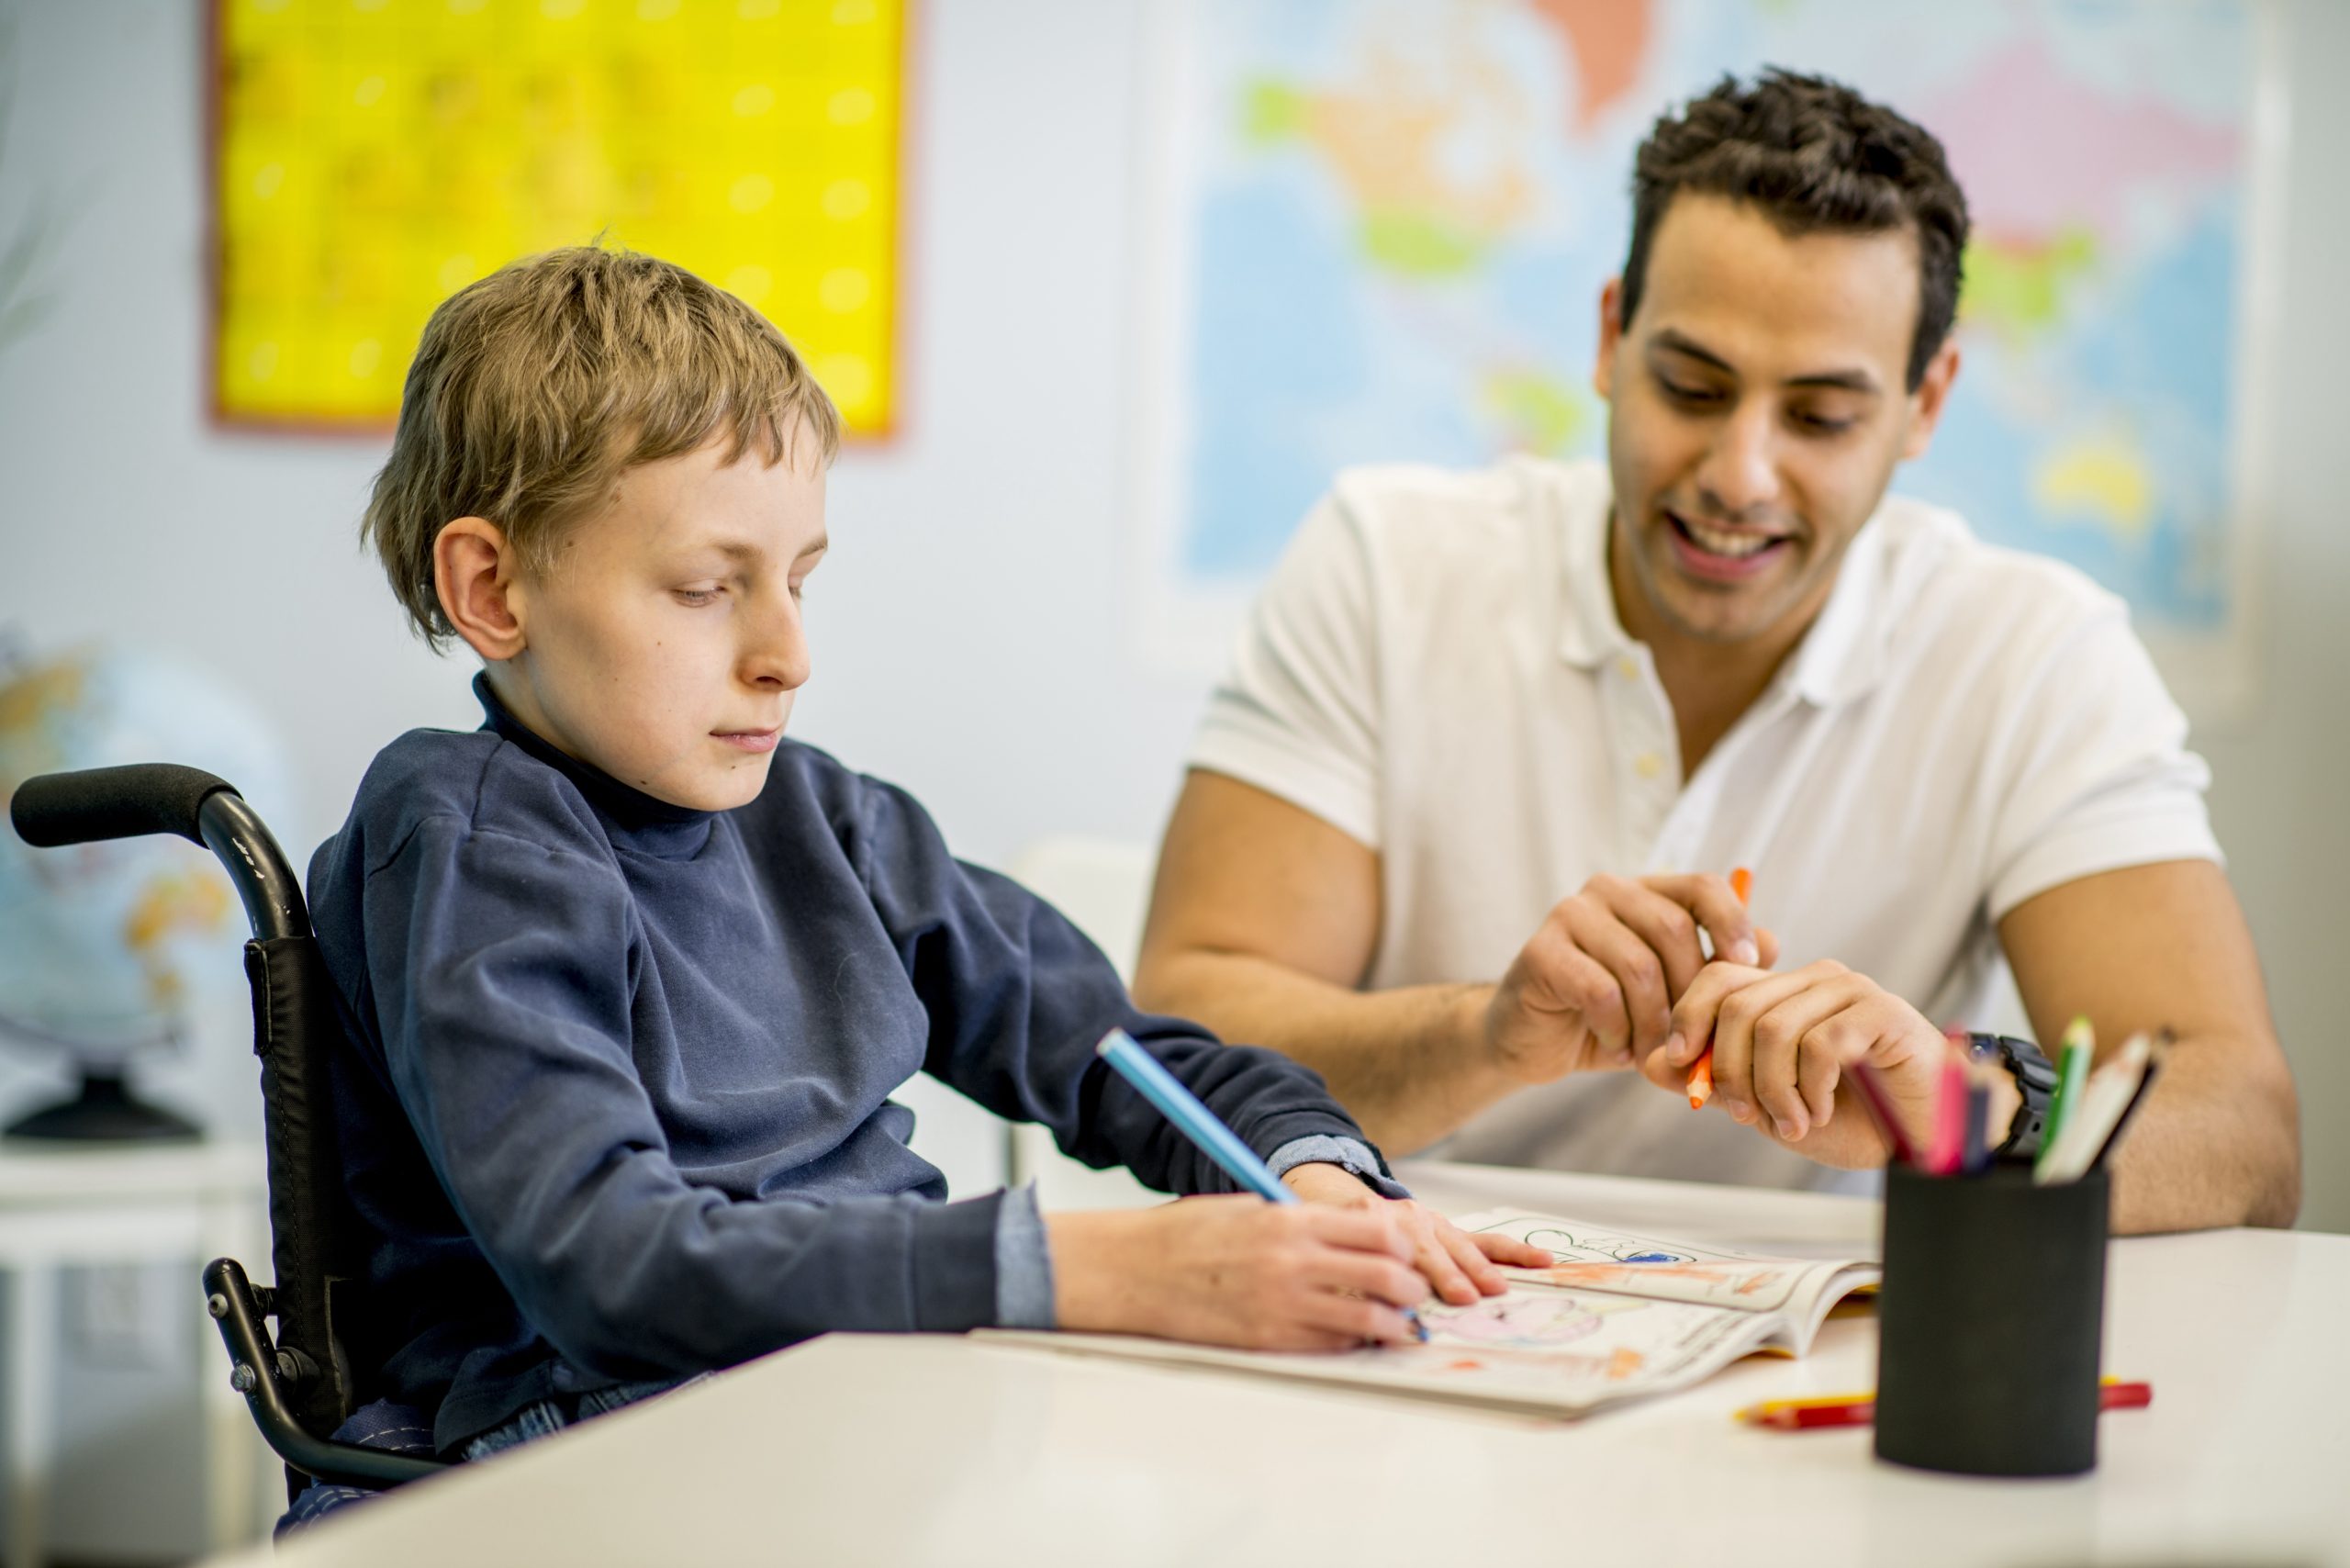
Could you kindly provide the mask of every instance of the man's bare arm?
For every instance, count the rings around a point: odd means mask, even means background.
[[[2251,937],[2232,890],[2219,867],[2199,860],[2161,863],[2085,878],[2042,893],[2009,913],[1998,932],[2039,1038],[2053,1041],[2074,1015],[2087,1015],[2108,1049],[2133,1031],[2169,1027],[2179,1036],[2166,1067],[2115,1160],[2114,1221],[2118,1230],[2142,1232],[2246,1224],[2288,1226],[2301,1201],[2298,1102],[2288,1066],[2276,1036]]]
[[[1494,987],[1490,984],[1438,984],[1362,993],[1381,928],[1381,868],[1376,852],[1294,804],[1223,775],[1194,769],[1188,775],[1165,836],[1133,991],[1143,1006],[1196,1019],[1228,1039],[1272,1046],[1320,1072],[1371,1139],[1391,1154],[1409,1153],[1444,1136],[1524,1081],[1500,1070],[1486,1042],[1484,1021]]]

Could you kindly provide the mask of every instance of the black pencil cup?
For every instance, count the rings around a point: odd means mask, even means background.
[[[2096,1466],[2109,1195],[2107,1173],[2096,1169],[2076,1182],[2034,1186],[2029,1166],[2019,1162],[1974,1177],[1932,1178],[1897,1163],[1886,1174],[1874,1450],[1879,1458],[1932,1471],[2008,1476],[2078,1474]]]

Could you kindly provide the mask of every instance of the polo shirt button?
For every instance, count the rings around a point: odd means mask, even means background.
[[[1622,678],[1628,680],[1637,678],[1639,673],[1639,663],[1630,655],[1621,655],[1616,663],[1617,673]]]
[[[1640,778],[1652,780],[1662,773],[1663,766],[1662,758],[1656,752],[1643,752],[1637,756],[1634,766]]]

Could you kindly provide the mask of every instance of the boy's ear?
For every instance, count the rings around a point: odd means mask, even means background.
[[[446,523],[435,538],[433,554],[437,597],[447,619],[459,636],[486,661],[505,661],[522,652],[526,642],[515,579],[519,562],[502,530],[486,520],[469,515]]]

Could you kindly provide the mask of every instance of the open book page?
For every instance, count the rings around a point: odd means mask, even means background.
[[[1741,1250],[1634,1236],[1602,1226],[1560,1216],[1511,1210],[1492,1210],[1466,1216],[1455,1222],[1465,1231],[1505,1234],[1550,1251],[1557,1260],[1550,1269],[1505,1269],[1514,1280],[1570,1290],[1605,1292],[1772,1315],[1784,1322],[1768,1338],[1803,1354],[1830,1310],[1845,1296],[1874,1288],[1882,1272],[1874,1262],[1857,1259],[1823,1260],[1773,1258]]]
[[[1075,1353],[1211,1366],[1560,1416],[1574,1416],[1606,1403],[1663,1393],[1693,1383],[1740,1357],[1774,1344],[1801,1354],[1836,1297],[1874,1279],[1874,1265],[1780,1260],[1635,1237],[1556,1216],[1495,1210],[1460,1222],[1464,1229],[1504,1229],[1551,1249],[1561,1260],[1549,1270],[1509,1270],[1515,1282],[1505,1294],[1461,1307],[1432,1304],[1420,1309],[1430,1337],[1427,1344],[1319,1354],[1239,1351],[1124,1336],[980,1332],[986,1337]],[[1572,1282],[1575,1270],[1594,1271],[1592,1285]]]
[[[1430,1338],[1427,1344],[1315,1354],[1233,1350],[1133,1337],[979,1330],[981,1337],[1075,1353],[1229,1368],[1261,1374],[1383,1390],[1548,1415],[1575,1416],[1597,1405],[1685,1386],[1749,1352],[1768,1337],[1770,1320],[1759,1315],[1618,1295],[1581,1294],[1526,1285],[1467,1308],[1434,1305],[1421,1309]]]

